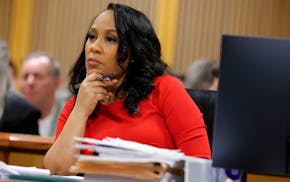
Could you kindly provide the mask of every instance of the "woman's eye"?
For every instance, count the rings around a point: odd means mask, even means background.
[[[92,34],[89,34],[87,35],[88,39],[96,39],[96,35]]]
[[[116,42],[116,38],[112,37],[108,37],[106,38],[108,42]]]

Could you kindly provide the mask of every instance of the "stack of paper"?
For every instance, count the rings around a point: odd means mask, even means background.
[[[84,177],[74,176],[52,176],[50,175],[50,171],[46,169],[42,169],[34,167],[27,167],[21,166],[9,165],[1,161],[0,162],[0,181],[3,179],[21,180],[30,181],[47,181],[58,182],[56,181],[65,182],[79,182],[83,181]]]
[[[12,165],[8,165],[5,163],[1,161],[0,162],[0,179],[5,179],[9,178],[10,175],[19,175],[23,174],[28,175],[35,175],[48,176],[50,175],[50,171],[45,169],[41,169],[34,167],[25,167]]]
[[[78,137],[74,139],[80,143],[75,146],[77,149],[93,151],[96,155],[78,155],[76,164],[70,168],[71,172],[79,173],[92,174],[116,176],[127,177],[139,179],[161,179],[165,173],[170,173],[177,176],[183,176],[183,174],[185,155],[177,150],[173,150],[163,149],[135,142],[123,140],[116,138],[106,138],[102,140],[98,140],[89,138],[82,138]]]

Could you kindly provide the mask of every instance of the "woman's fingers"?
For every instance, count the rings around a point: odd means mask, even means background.
[[[115,85],[118,83],[118,79],[112,78],[111,80],[108,76],[102,80],[98,81],[97,78],[100,78],[102,75],[99,73],[95,73],[95,72],[90,74],[85,78],[81,84],[77,97],[76,107],[82,107],[85,113],[91,114],[96,106],[98,102],[107,103],[109,102],[112,95],[111,91],[110,91],[113,87]]]

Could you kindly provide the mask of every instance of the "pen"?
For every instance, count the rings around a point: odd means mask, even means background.
[[[113,77],[115,74],[113,73],[110,73],[106,74],[102,76],[96,78],[96,81],[103,81],[104,79]],[[79,84],[75,84],[74,87],[76,89],[78,89],[80,87],[81,83],[77,83]]]

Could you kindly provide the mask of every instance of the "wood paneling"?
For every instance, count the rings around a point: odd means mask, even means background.
[[[290,38],[290,28],[289,24],[290,16],[290,1],[284,0],[201,0],[184,0],[180,2],[180,10],[178,16],[180,21],[178,26],[175,59],[175,63],[174,68],[182,72],[185,72],[189,64],[196,59],[209,58],[219,59],[220,43],[222,34],[232,34],[239,35],[260,36]]]
[[[183,0],[178,2],[178,10],[173,12],[168,11],[168,17],[176,16],[177,18],[175,41],[169,46],[164,44],[167,42],[162,40],[163,53],[171,49],[170,59],[174,60],[173,68],[184,73],[193,60],[204,58],[210,58],[219,59],[221,35],[226,34],[247,35],[290,38],[290,0]],[[31,32],[32,36],[29,47],[29,51],[41,50],[49,53],[61,62],[63,77],[67,80],[67,74],[73,63],[76,59],[82,47],[82,43],[86,32],[91,21],[96,14],[105,8],[110,0],[87,0],[83,1],[79,0],[34,0],[34,6]],[[167,0],[148,0],[144,1],[138,0],[117,0],[112,1],[127,4],[145,13],[156,28],[158,35],[160,30],[158,20],[160,18],[162,7],[158,7],[159,2]],[[12,31],[10,26],[2,26],[12,23],[11,15],[16,13],[11,11],[11,5],[14,0],[0,0],[0,35],[4,40],[8,40]],[[17,30],[17,34],[21,34],[22,30]],[[171,22],[170,18],[166,21]],[[10,48],[15,45],[9,45]],[[12,54],[18,54],[17,52]]]
[[[175,15],[178,14],[179,9],[178,5],[179,5],[178,1],[174,0],[160,0],[158,5],[156,6],[160,7],[159,10],[159,14],[157,19],[157,23],[155,27],[157,34],[161,43],[162,57],[163,60],[171,67],[174,63],[174,59],[176,39],[176,36],[178,17]]]
[[[20,61],[23,57],[29,53],[31,45],[32,34],[31,34],[33,19],[32,21],[34,5],[34,0],[25,0],[27,1],[19,0],[13,0],[11,8],[12,10],[10,22],[14,22],[9,24],[8,24],[10,29],[9,30],[9,38],[8,45],[10,49],[10,56],[11,58],[15,63],[18,69],[20,66]]]
[[[48,1],[44,0],[37,0],[35,6],[36,6],[34,14],[33,33],[34,39],[30,40],[32,41],[31,51],[39,50],[48,52],[61,62],[63,76],[67,79],[67,75],[71,67],[77,58],[81,50],[86,32],[93,19],[101,10],[105,9],[109,1],[107,0],[88,0],[84,1],[76,0],[52,0]],[[156,12],[154,8],[154,0],[146,1],[125,1],[119,1],[142,11],[150,17],[154,17]]]
[[[11,11],[12,1],[8,0],[0,0],[0,38],[8,42],[9,34],[9,28],[10,22],[9,24],[11,17]]]

